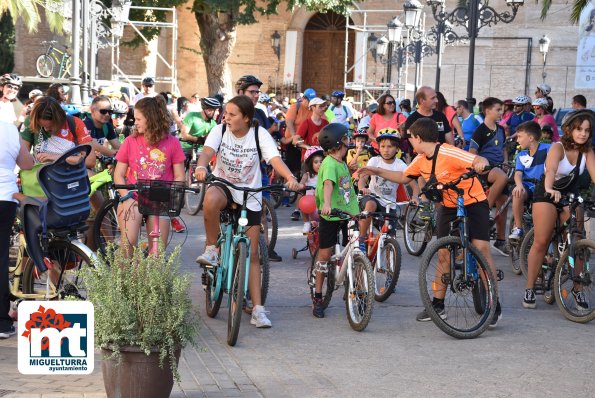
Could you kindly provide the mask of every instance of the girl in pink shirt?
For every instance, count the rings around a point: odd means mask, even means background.
[[[182,150],[179,140],[168,133],[172,120],[162,96],[144,98],[138,101],[134,108],[135,128],[132,134],[125,139],[116,156],[118,162],[114,172],[114,184],[134,184],[140,179],[171,181],[184,181],[184,164],[185,156]],[[120,196],[120,202],[118,206],[118,219],[122,237],[121,247],[129,246],[128,252],[131,253],[130,247],[137,245],[142,219],[139,212],[135,196],[127,190],[119,190]],[[165,244],[168,238],[169,230],[169,219],[161,217],[160,222],[161,241]],[[152,217],[148,218],[147,231],[152,231]]]

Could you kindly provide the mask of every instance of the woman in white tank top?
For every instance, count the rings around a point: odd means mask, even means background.
[[[579,159],[579,152],[581,158],[579,167],[580,173],[587,168],[592,180],[595,180],[595,156],[591,148],[594,120],[593,112],[587,111],[577,111],[569,114],[563,119],[562,127],[564,134],[559,143],[553,144],[547,155],[544,178],[536,185],[532,210],[534,225],[534,241],[528,256],[528,271],[526,288],[522,304],[526,308],[536,308],[534,285],[553,231],[558,214],[555,203],[559,202],[562,193],[553,188],[555,181],[572,173]],[[572,291],[578,306],[589,306],[584,294],[578,287]],[[567,206],[560,215],[561,222],[569,218],[569,211]],[[573,192],[577,177],[571,187],[567,192]]]

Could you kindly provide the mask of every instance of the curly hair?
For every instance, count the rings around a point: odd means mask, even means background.
[[[581,152],[585,153],[591,150],[591,146],[593,135],[593,131],[592,118],[585,114],[586,115],[579,115],[568,125],[563,128],[563,136],[559,139],[565,150],[569,150],[576,149]],[[581,145],[577,145],[574,141],[572,136],[572,132],[576,129],[580,127],[585,120],[589,121],[589,136],[586,142]]]
[[[52,127],[53,133],[59,132],[62,127],[66,124],[67,119],[66,114],[59,101],[52,97],[48,96],[42,96],[35,101],[30,114],[30,130],[36,133],[41,130],[40,120],[48,120],[52,121]]]
[[[167,108],[165,101],[162,96],[158,96],[154,97],[146,97],[136,102],[134,109],[136,111],[138,110],[144,116],[147,121],[147,125],[145,133],[144,132],[145,140],[151,145],[155,145],[167,136],[169,133],[170,128],[173,123],[173,120]],[[134,135],[139,134],[135,132]]]

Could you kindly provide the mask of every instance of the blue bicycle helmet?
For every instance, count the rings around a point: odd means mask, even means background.
[[[345,94],[344,92],[339,90],[336,90],[331,93],[331,97],[342,98],[340,99],[344,98]]]
[[[82,110],[76,106],[71,104],[64,104],[66,105],[61,105],[61,106],[66,113],[67,114],[73,116],[77,116],[81,114],[82,112]]]

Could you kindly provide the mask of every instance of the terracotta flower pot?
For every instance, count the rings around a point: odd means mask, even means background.
[[[121,363],[115,358],[108,358],[114,352],[108,347],[102,347],[102,370],[105,388],[108,398],[132,398],[136,397],[143,398],[149,397],[154,398],[169,397],[173,386],[174,379],[169,363],[169,359],[165,359],[163,369],[159,367],[159,351],[154,348],[149,356],[137,346],[120,347],[121,357]],[[176,363],[179,362],[180,349],[175,351]]]

